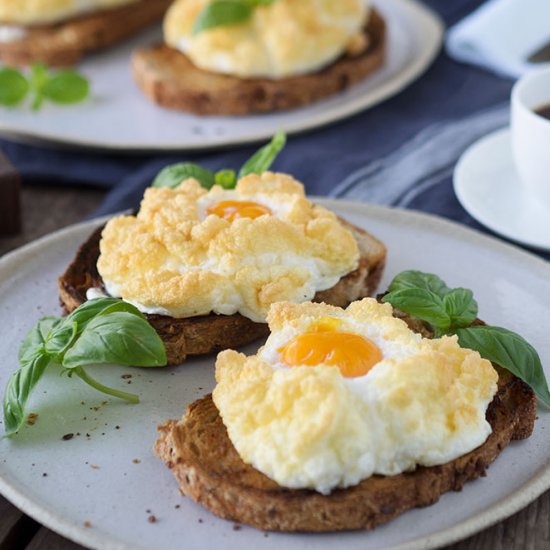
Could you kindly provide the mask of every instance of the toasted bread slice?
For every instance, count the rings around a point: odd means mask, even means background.
[[[267,324],[254,322],[240,314],[228,315],[212,314],[181,319],[159,315],[147,315],[147,319],[156,330],[165,344],[169,365],[182,363],[188,355],[200,355],[218,352],[223,349],[235,348],[254,341],[268,334]],[[365,231],[341,220],[351,230],[358,244],[360,252],[360,262],[358,268],[344,277],[331,289],[317,293],[315,300],[343,307],[355,300],[371,295],[376,289],[382,275],[385,264],[386,248],[380,241]],[[68,314],[86,301],[86,291],[90,288],[104,286],[96,266],[99,255],[99,244],[103,228],[98,228],[80,248],[72,262],[58,281],[61,305]]]
[[[469,453],[442,465],[430,467],[418,467],[415,471],[392,476],[375,475],[350,488],[337,490],[326,496],[311,490],[285,489],[249,465],[244,463],[233,446],[218,411],[209,395],[191,404],[182,420],[167,422],[159,427],[161,434],[155,445],[155,452],[172,471],[180,485],[180,491],[222,518],[251,525],[261,530],[321,532],[372,528],[389,520],[412,508],[428,506],[438,501],[440,495],[451,490],[460,491],[465,482],[485,475],[486,470],[511,440],[528,438],[532,432],[536,413],[536,398],[531,388],[507,371],[496,367],[499,375],[498,390],[485,415],[492,428],[492,433],[482,445]]]
[[[140,30],[161,19],[172,0],[140,0],[139,2],[113,9],[86,15],[55,24],[43,26],[24,27],[25,35],[18,40],[11,42],[0,42],[0,61],[8,65],[23,66],[35,62],[41,62],[51,66],[69,66],[75,64],[82,56],[90,51],[107,48],[133,35]]]
[[[341,91],[360,81],[382,64],[385,56],[385,22],[377,11],[373,10],[364,32],[368,41],[368,47],[359,55],[344,55],[327,67],[315,73],[276,80],[254,78],[246,79],[204,71],[195,66],[186,55],[165,45],[136,50],[132,62],[134,78],[141,89],[152,101],[164,107],[204,115],[244,115],[253,113],[286,110],[304,106]]]

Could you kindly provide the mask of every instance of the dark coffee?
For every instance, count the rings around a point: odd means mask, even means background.
[[[540,107],[536,108],[534,112],[540,116],[546,119],[550,120],[550,104],[547,104]]]

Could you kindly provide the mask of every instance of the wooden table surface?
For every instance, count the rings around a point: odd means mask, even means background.
[[[24,186],[22,194],[23,224],[23,233],[14,237],[0,239],[0,256],[13,249],[54,230],[79,221],[91,213],[100,204],[104,193],[98,190],[63,188],[51,186],[29,187]],[[449,550],[529,550],[550,549],[550,490],[526,508],[508,519],[465,540],[448,547]],[[77,550],[83,547],[43,527],[25,515],[0,496],[0,550],[22,549],[33,550]]]

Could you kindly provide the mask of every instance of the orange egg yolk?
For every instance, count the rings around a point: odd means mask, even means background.
[[[227,201],[222,201],[209,207],[207,210],[207,214],[212,214],[225,219],[231,222],[236,219],[243,218],[250,218],[254,219],[264,215],[269,215],[273,212],[267,207],[258,203],[250,201],[241,201],[229,200]]]
[[[344,377],[354,378],[367,374],[383,357],[381,350],[370,340],[362,336],[352,333],[339,331],[337,326],[341,323],[336,319],[330,318],[316,324],[307,332],[300,334],[279,350],[282,355],[282,362],[289,366],[316,366],[322,364],[338,367]]]

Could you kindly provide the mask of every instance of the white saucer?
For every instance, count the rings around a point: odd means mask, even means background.
[[[528,246],[543,250],[550,251],[550,210],[525,193],[513,162],[509,127],[492,133],[470,146],[460,158],[454,170],[454,188],[457,198],[468,213],[479,222],[493,231],[509,239]]]

